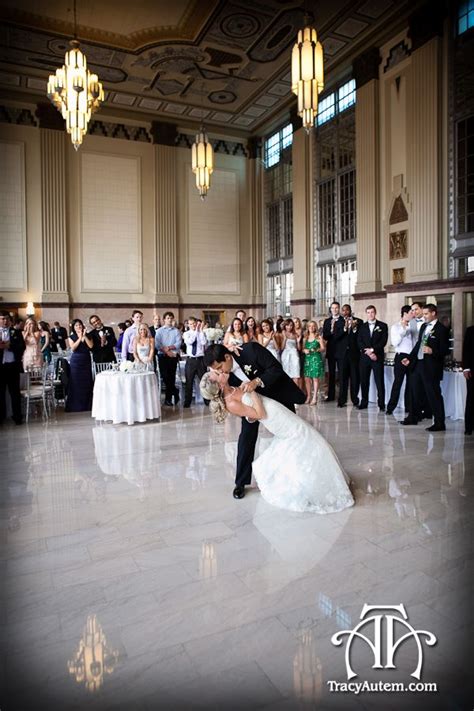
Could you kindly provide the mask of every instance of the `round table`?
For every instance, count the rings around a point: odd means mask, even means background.
[[[92,412],[92,418],[103,421],[111,421],[115,424],[124,423],[131,424],[159,418],[161,414],[161,410],[157,378],[154,372],[126,373],[115,371],[105,371],[96,375],[94,386]]]

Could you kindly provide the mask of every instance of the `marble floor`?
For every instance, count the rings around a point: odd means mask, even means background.
[[[463,421],[448,422],[446,433],[428,434],[423,427],[404,428],[372,406],[364,413],[350,408],[339,410],[332,403],[298,409],[330,441],[351,479],[356,506],[341,513],[323,516],[285,512],[271,507],[252,489],[242,501],[232,499],[233,468],[239,424],[236,420],[217,426],[201,404],[187,410],[167,408],[161,422],[130,426],[97,425],[87,414],[66,415],[59,410],[48,423],[34,418],[27,427],[4,426],[2,433],[0,500],[2,545],[1,580],[2,709],[172,710],[177,709],[401,709],[472,709],[468,686],[472,673],[472,532],[474,439],[463,435]],[[437,693],[330,693],[327,680],[347,681],[343,648],[331,644],[332,634],[356,627],[364,604],[391,605],[404,604],[412,627],[435,633],[438,644],[424,648],[422,681],[437,683]],[[358,681],[412,681],[417,652],[412,639],[396,652],[396,669],[372,669],[373,657],[362,642],[351,650]],[[300,455],[295,441],[295,464]]]

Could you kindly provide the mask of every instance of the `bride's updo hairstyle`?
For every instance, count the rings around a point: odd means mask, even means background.
[[[200,391],[203,398],[210,401],[209,405],[210,411],[214,418],[215,422],[219,424],[224,422],[228,414],[223,397],[217,382],[213,381],[210,373],[205,373],[200,382]]]

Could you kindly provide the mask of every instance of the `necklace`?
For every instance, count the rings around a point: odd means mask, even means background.
[[[224,399],[228,399],[228,398],[232,397],[232,396],[236,390],[237,389],[233,386],[231,386],[232,390],[230,391],[232,392],[225,396],[224,395]]]

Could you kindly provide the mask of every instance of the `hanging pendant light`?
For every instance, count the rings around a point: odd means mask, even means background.
[[[298,32],[297,41],[292,50],[292,83],[291,90],[298,97],[297,110],[303,121],[303,125],[308,133],[313,128],[315,119],[318,112],[318,96],[324,88],[323,49],[321,44],[318,40],[316,30],[310,26],[310,17],[305,14],[305,28]]]
[[[192,147],[192,170],[196,177],[196,186],[199,192],[201,199],[204,200],[210,187],[210,177],[214,169],[213,152],[213,147],[209,140],[206,131],[202,125],[199,132],[196,136],[195,142]]]
[[[74,0],[74,33],[75,39],[70,42],[71,48],[65,55],[65,64],[53,74],[49,76],[48,87],[48,96],[52,102],[61,113],[66,122],[66,129],[70,136],[75,149],[79,148],[86,133],[91,116],[99,107],[104,98],[103,88],[96,74],[91,74],[87,67],[87,61],[76,38],[77,33],[76,0]]]

